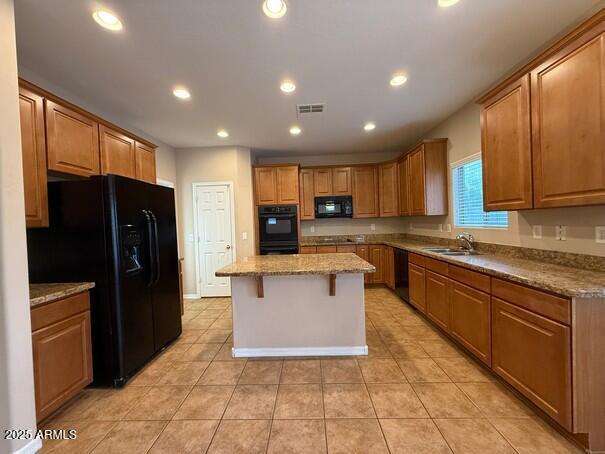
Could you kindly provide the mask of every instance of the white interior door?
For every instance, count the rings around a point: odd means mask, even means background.
[[[198,230],[198,240],[200,291],[202,297],[230,296],[231,291],[229,278],[215,276],[215,271],[233,262],[233,221],[232,216],[230,186],[225,184],[196,186],[196,211]]]

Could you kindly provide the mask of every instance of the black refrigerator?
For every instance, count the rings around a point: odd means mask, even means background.
[[[181,322],[174,194],[173,189],[114,175],[92,177],[85,180],[51,182],[48,186],[49,208],[49,228],[27,230],[30,282],[64,282],[93,281],[97,285],[91,292],[91,311],[94,383],[99,385],[122,386],[139,369],[182,332]]]

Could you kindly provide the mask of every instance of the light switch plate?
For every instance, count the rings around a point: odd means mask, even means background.
[[[374,231],[376,230],[376,226],[373,222],[370,226],[371,230]]]
[[[562,241],[566,241],[566,226],[556,226],[555,229],[556,233],[555,238],[556,236],[556,240]]]
[[[533,225],[532,228],[532,233],[533,239],[542,239],[542,226],[540,225]]]
[[[443,232],[443,224],[439,224],[438,230],[440,231],[438,232]]]
[[[310,226],[310,232],[313,233],[315,232],[315,228],[314,226]]]
[[[187,240],[189,243],[193,243],[194,241],[194,235],[192,234],[188,234],[187,236]]]
[[[450,233],[452,232],[452,228],[451,224],[447,224],[446,226],[446,230],[449,234]]]
[[[596,243],[598,243],[605,244],[605,226],[596,226],[595,229],[595,239]]]
[[[247,232],[242,232],[242,240],[247,240],[248,238]]]

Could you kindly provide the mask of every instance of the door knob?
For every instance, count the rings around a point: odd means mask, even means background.
[[[227,250],[230,250],[231,248],[230,244],[229,246],[228,244],[226,247]]]

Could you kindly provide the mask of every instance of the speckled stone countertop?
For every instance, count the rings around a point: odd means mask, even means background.
[[[414,240],[403,238],[394,238],[390,235],[372,235],[364,241],[348,241],[349,238],[355,240],[355,236],[336,236],[328,238],[302,237],[301,246],[335,245],[342,244],[381,244],[388,245],[494,276],[536,288],[575,298],[605,298],[605,271],[585,269],[542,261],[496,254],[480,249],[482,255],[464,256],[449,256],[424,250],[429,247],[444,247],[443,241],[435,237],[435,242]],[[588,261],[592,256],[585,256]]]
[[[29,285],[30,293],[30,308],[52,302],[93,288],[95,284],[91,282],[85,282],[81,283],[47,283],[31,284]]]
[[[330,253],[328,254],[307,254],[252,256],[240,259],[236,262],[221,269],[215,273],[217,277],[269,276],[274,275],[321,275],[351,273],[370,273],[375,272],[376,268],[353,253]]]

